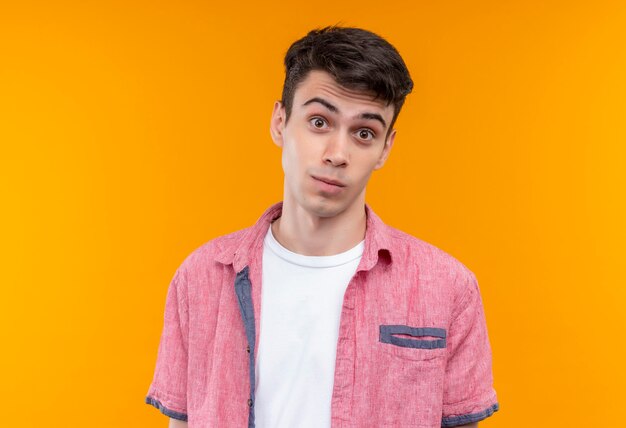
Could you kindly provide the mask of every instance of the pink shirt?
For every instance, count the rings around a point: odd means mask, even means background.
[[[364,251],[360,263],[345,292],[338,338],[331,411],[331,427],[449,427],[482,420],[499,409],[492,378],[491,353],[479,288],[473,273],[451,256],[431,245],[387,225],[366,205],[367,218]],[[209,241],[191,253],[176,271],[168,289],[163,327],[154,376],[145,400],[172,418],[187,420],[191,428],[218,427],[254,427],[254,363],[258,346],[263,240],[271,222],[281,215],[282,202],[268,208],[254,226]]]

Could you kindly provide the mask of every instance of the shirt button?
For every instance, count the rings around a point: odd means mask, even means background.
[[[246,352],[249,353],[250,353],[250,348],[249,344],[246,348]]]
[[[253,400],[252,399],[248,399],[248,403],[247,401],[249,407],[252,407],[253,403]]]

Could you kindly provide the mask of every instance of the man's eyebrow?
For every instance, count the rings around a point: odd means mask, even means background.
[[[386,128],[387,126],[385,121],[381,115],[377,113],[362,113],[360,116],[361,119],[372,120],[376,120],[380,122],[383,126],[383,128]]]
[[[338,113],[338,108],[329,102],[319,97],[315,97],[310,99],[303,104],[303,106],[306,106],[312,103],[319,103],[326,107],[329,110],[334,113]]]

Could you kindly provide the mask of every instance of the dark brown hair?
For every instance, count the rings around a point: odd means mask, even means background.
[[[331,26],[310,31],[306,36],[293,43],[287,51],[284,61],[286,74],[282,95],[282,103],[285,108],[287,121],[290,116],[295,91],[298,84],[303,81],[311,70],[321,70],[330,73],[338,84],[348,89],[372,93],[377,98],[394,105],[394,117],[388,128],[391,130],[407,95],[412,91],[413,83],[405,63],[395,48],[381,37],[369,31],[357,28]]]

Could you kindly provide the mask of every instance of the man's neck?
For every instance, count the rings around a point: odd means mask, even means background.
[[[291,204],[286,199],[283,204],[281,217],[274,221],[271,225],[273,235],[282,246],[295,253],[311,256],[327,256],[342,253],[352,248],[364,239],[366,226],[366,216],[364,203],[358,204],[333,217],[322,217],[312,214],[295,204]]]

